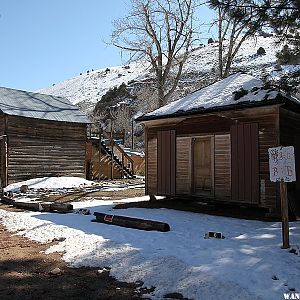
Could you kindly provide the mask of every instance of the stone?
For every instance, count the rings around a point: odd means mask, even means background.
[[[23,193],[24,193],[28,192],[29,188],[28,189],[28,185],[22,185],[20,188],[20,192]]]

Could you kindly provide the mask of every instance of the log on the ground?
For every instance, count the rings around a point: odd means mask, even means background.
[[[138,229],[149,231],[155,230],[165,232],[170,231],[170,227],[169,224],[161,222],[136,218],[129,217],[116,215],[108,215],[103,213],[95,212],[96,219],[91,221],[96,222],[97,222],[115,225],[123,227]]]
[[[38,211],[42,211],[49,212],[54,211],[65,212],[69,212],[73,210],[73,206],[72,204],[54,203],[48,203],[34,202],[36,203],[28,202],[21,202],[15,201],[9,198],[3,196],[2,195],[1,200],[3,203],[11,205],[17,208],[25,209],[29,210]]]

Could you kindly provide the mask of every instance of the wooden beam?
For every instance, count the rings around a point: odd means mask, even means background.
[[[170,227],[169,224],[161,222],[150,220],[135,218],[123,216],[113,215],[108,215],[103,213],[95,212],[94,215],[96,216],[96,220],[91,220],[94,222],[98,222],[108,224],[115,225],[128,228],[141,229],[141,230],[152,231],[152,230],[165,232],[170,231]]]

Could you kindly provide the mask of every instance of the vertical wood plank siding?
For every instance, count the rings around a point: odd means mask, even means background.
[[[176,189],[176,168],[175,170],[176,162],[176,145],[175,141],[176,137],[175,130],[169,130],[165,131],[158,131],[157,134],[157,193],[160,195],[169,195],[171,196],[175,195]]]
[[[147,182],[148,194],[157,194],[157,144],[157,138],[151,138],[148,142],[147,163]]]
[[[157,192],[156,185],[157,168],[156,153],[150,153],[156,149],[152,139],[156,140],[158,131],[176,129],[176,149],[177,153],[176,166],[176,194],[191,194],[191,142],[192,137],[212,135],[215,137],[215,196],[217,200],[231,201],[231,189],[237,193],[238,185],[233,185],[231,180],[238,181],[238,173],[233,170],[238,166],[233,163],[231,171],[231,161],[236,161],[236,157],[231,156],[231,145],[237,148],[238,128],[236,128],[236,134],[230,137],[230,129],[232,125],[257,123],[259,131],[257,135],[252,135],[251,129],[246,126],[244,132],[247,143],[251,147],[244,147],[244,156],[249,156],[251,152],[259,153],[259,164],[251,163],[251,171],[245,173],[245,177],[241,181],[246,179],[253,182],[259,180],[254,190],[251,190],[251,199],[256,199],[254,202],[249,200],[249,186],[245,187],[245,192],[242,198],[244,203],[250,202],[259,206],[270,209],[274,211],[280,208],[279,196],[276,183],[272,183],[269,179],[268,148],[279,145],[279,105],[274,106],[239,109],[203,115],[183,117],[180,120],[176,119],[177,125],[174,120],[166,120],[151,122],[147,122],[148,134],[148,146],[150,145],[148,161],[147,181],[152,185],[151,188],[153,193]],[[243,170],[249,170],[249,161],[242,159],[242,154],[239,158]],[[259,183],[263,190],[261,197],[258,201],[255,195],[259,194]],[[286,132],[292,132],[288,124]],[[239,135],[243,134],[240,130]]]
[[[222,135],[215,135],[215,175],[215,195],[219,200],[223,200],[230,201],[231,199],[231,145],[230,134],[226,134]]]
[[[83,124],[58,122],[20,117],[8,116],[8,179],[9,183],[24,180],[35,177],[52,176],[74,176],[85,177],[85,155],[86,133],[86,125]]]
[[[176,194],[189,194],[191,190],[191,138],[189,137],[177,137],[176,142]]]
[[[295,146],[295,152],[296,174],[296,182],[295,187],[300,197],[300,115],[294,112],[288,111],[285,109],[281,108],[280,113],[280,144],[284,146]]]
[[[258,167],[259,163],[258,142],[258,123],[252,123],[250,124],[242,124],[231,126],[232,148],[232,201],[237,202],[244,202],[250,204],[258,204],[259,200],[259,176]]]
[[[4,185],[3,184],[4,178],[3,178],[5,170],[3,165],[4,147],[3,139],[0,139],[0,172],[0,186]],[[4,115],[2,114],[0,114],[0,135],[2,136],[4,134],[4,130],[5,124]]]

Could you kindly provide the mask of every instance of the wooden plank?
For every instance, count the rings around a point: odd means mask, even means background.
[[[215,135],[215,155],[214,159],[215,163],[215,177],[214,175],[215,196],[220,200],[224,200],[228,201],[231,200],[231,153],[230,134],[226,134],[222,135]]]
[[[170,194],[171,196],[175,196],[176,192],[176,132],[175,130],[171,130],[170,133],[170,180]]]
[[[158,143],[157,138],[153,138],[149,140],[148,141],[148,148],[147,157],[148,161],[147,164],[147,178],[148,190],[148,194],[158,194],[158,171],[157,167],[158,163],[157,164],[158,158],[158,152],[157,145]]]
[[[191,154],[191,138],[187,137],[177,137],[176,140],[176,154],[177,158],[176,163],[176,194],[186,194],[186,195],[190,194],[191,190]]]
[[[252,178],[253,180],[252,173],[252,148],[253,148],[251,144],[252,140],[251,139],[251,125],[253,124],[244,124],[243,127],[244,132],[243,133],[244,149],[241,150],[244,152],[244,167],[245,165],[244,172],[244,196],[245,202],[250,203],[252,202]]]
[[[232,126],[231,129],[231,153],[232,159],[231,163],[232,179],[232,201],[237,202],[239,199],[239,186],[238,188],[239,182],[239,177],[238,158],[238,130],[237,126]]]
[[[258,124],[256,123],[252,123],[251,126],[251,141],[250,143],[251,151],[251,200],[252,204],[258,204],[259,202],[260,196],[260,192],[259,171],[259,150],[258,129]]]
[[[237,159],[239,171],[238,184],[238,202],[245,202],[245,147],[244,132],[244,128],[243,124],[238,124],[237,127],[238,133],[237,131],[238,147],[238,155]]]

